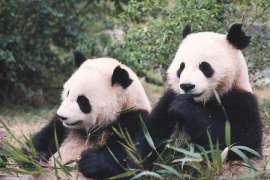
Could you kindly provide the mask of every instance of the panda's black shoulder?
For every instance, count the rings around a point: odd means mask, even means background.
[[[222,105],[226,108],[231,109],[238,108],[236,109],[242,108],[253,107],[256,112],[257,110],[258,104],[256,96],[252,93],[244,90],[237,89],[233,89],[228,92],[224,94],[220,97]],[[209,108],[213,108],[215,106],[220,106],[215,97],[213,97],[207,102],[206,106]]]
[[[130,134],[131,133],[136,132],[141,126],[141,120],[144,122],[149,113],[147,110],[140,109],[136,109],[134,110],[129,110],[121,112],[116,121],[117,123],[113,126],[119,126],[128,130]]]
[[[258,102],[256,96],[252,93],[244,90],[234,89],[230,91],[222,96],[222,102],[225,107],[232,108],[238,108],[243,107],[243,108],[247,107],[251,108],[250,107],[255,111],[257,112],[258,110]]]

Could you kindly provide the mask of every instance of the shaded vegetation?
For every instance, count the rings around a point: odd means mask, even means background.
[[[252,46],[245,51],[253,80],[257,80],[261,76],[259,72],[269,65],[270,30],[269,26],[270,14],[269,16],[270,4],[269,0],[250,0],[246,1],[238,0],[233,1],[229,0],[145,0],[141,1],[135,0],[96,0],[90,1],[80,0],[50,1],[30,0],[16,1],[0,1],[0,82],[1,86],[0,93],[0,102],[6,101],[11,102],[29,102],[33,104],[43,104],[54,99],[56,93],[49,94],[58,89],[73,70],[71,55],[72,51],[76,49],[82,51],[90,58],[104,56],[112,56],[132,67],[137,73],[148,81],[157,84],[163,84],[162,77],[166,68],[173,58],[181,38],[181,32],[185,24],[191,23],[194,31],[214,31],[224,33],[233,22],[244,22],[247,31],[253,36]]]

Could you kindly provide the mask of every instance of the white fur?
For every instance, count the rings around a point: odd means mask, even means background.
[[[90,59],[84,62],[80,67],[70,78],[64,85],[64,89],[62,95],[62,103],[57,112],[57,114],[68,119],[62,122],[67,128],[93,128],[97,126],[102,126],[112,122],[112,121],[116,119],[120,111],[131,108],[147,110],[149,112],[151,110],[149,101],[145,93],[144,89],[135,73],[131,69],[114,59],[108,58],[100,58],[96,59]],[[116,84],[112,87],[111,79],[114,70],[119,65],[129,73],[130,77],[133,81],[130,86],[125,89],[120,86],[121,85]],[[87,97],[93,110],[87,114],[81,112],[76,100],[79,95],[83,95]],[[79,120],[83,123],[73,126],[69,126],[65,123],[73,123]],[[68,91],[69,91],[69,95],[67,96]]]
[[[202,32],[198,33],[193,33],[187,36],[181,43],[174,59],[167,72],[167,80],[169,88],[173,89],[176,93],[181,94],[185,93],[180,88],[180,84],[185,83],[190,83],[196,85],[191,94],[198,94],[204,92],[201,96],[193,98],[197,101],[201,101],[205,102],[213,95],[214,89],[221,95],[227,92],[234,87],[235,88],[242,89],[248,91],[252,91],[248,75],[247,66],[241,51],[233,47],[226,39],[226,35],[212,32]],[[214,74],[211,78],[207,78],[199,69],[199,64],[204,61],[208,62],[214,70]],[[177,77],[177,70],[179,69],[181,62],[185,62],[185,67],[180,76],[180,78]]]

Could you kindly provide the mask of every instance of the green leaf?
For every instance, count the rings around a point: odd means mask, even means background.
[[[138,174],[132,178],[131,179],[131,180],[140,179],[138,178],[143,178],[145,176],[152,177],[158,179],[162,179],[160,180],[164,179],[158,174],[154,172],[148,171],[144,171]]]
[[[119,161],[113,153],[109,147],[107,147],[108,150],[114,159],[117,163],[122,169],[126,170],[126,169]]]
[[[132,176],[135,174],[135,171],[131,170],[129,170],[125,172],[115,176],[109,178],[110,180],[119,179]]]
[[[231,126],[229,121],[227,120],[226,119],[225,126],[225,140],[226,146],[230,146],[231,144]]]
[[[162,164],[156,163],[154,164],[158,166],[159,166],[164,169],[166,170],[173,175],[174,175],[180,179],[182,178],[178,172],[177,171],[177,170],[170,166]]]
[[[227,159],[230,148],[228,147],[227,147],[222,151],[221,156],[222,163],[224,163],[226,160]]]
[[[72,176],[70,172],[72,170],[70,168],[64,165],[62,165],[60,161],[56,158],[54,158],[54,162],[57,164],[53,167],[55,167],[57,170],[57,166],[55,166],[58,165],[59,166],[62,172],[64,172],[65,175]]]
[[[151,148],[157,152],[157,151],[151,136],[144,122],[144,121],[140,115],[140,119],[144,135],[147,141]]]
[[[258,157],[259,158],[261,158],[261,155],[257,152],[254,150],[248,147],[244,146],[234,146],[235,148],[246,151]]]
[[[182,148],[180,148],[174,147],[170,145],[166,146],[170,149],[171,149],[180,153],[182,153],[187,156],[197,159],[202,159],[202,157],[199,153],[193,152],[188,151]]]
[[[61,160],[62,160],[62,159],[59,147],[60,147],[59,144],[56,130],[55,123],[54,126],[54,137],[55,143],[57,150],[58,155]]]
[[[122,113],[126,113],[131,111],[136,107],[129,107],[131,108],[124,109],[117,113],[120,113],[118,114]]]
[[[240,150],[234,146],[234,147],[231,148],[231,152],[232,151],[238,155],[248,166],[254,170],[256,170],[256,169],[252,163],[246,155]]]

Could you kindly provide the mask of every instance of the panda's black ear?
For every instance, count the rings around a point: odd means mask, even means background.
[[[74,61],[77,68],[78,67],[87,59],[82,52],[78,51],[74,51],[73,53],[74,57]]]
[[[121,85],[125,90],[133,81],[132,79],[130,79],[128,72],[124,69],[123,69],[119,66],[117,66],[114,70],[113,72],[111,82],[112,80],[112,86],[116,84],[117,84]]]
[[[241,50],[245,48],[249,45],[251,37],[246,35],[244,31],[242,29],[242,24],[236,24],[238,23],[234,24],[230,27],[230,28],[227,35],[227,40],[236,48]]]
[[[182,32],[182,38],[184,39],[188,34],[192,33],[192,29],[190,24],[187,24],[184,28]]]

